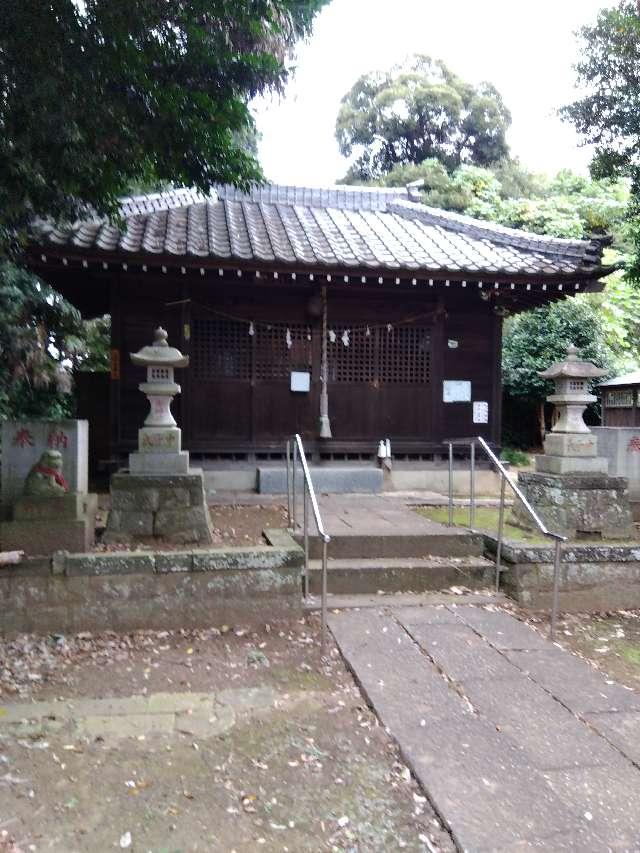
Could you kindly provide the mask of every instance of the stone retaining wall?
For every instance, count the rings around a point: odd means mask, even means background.
[[[571,612],[640,608],[640,542],[627,545],[563,545],[560,578],[559,605],[562,611]],[[503,572],[501,581],[504,592],[522,605],[534,609],[549,610],[552,602],[554,548],[543,545],[536,546],[504,541],[502,552]],[[495,559],[496,539],[485,535],[486,555]]]
[[[302,613],[301,588],[303,552],[285,532],[277,540],[277,546],[160,552],[141,551],[86,554],[57,553],[50,559],[34,559],[13,567],[0,569],[0,633],[9,635],[22,632],[63,633],[82,631],[195,628],[227,624],[259,625],[271,620],[295,617]]]

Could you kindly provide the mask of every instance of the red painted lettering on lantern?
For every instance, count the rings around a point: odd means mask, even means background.
[[[627,449],[628,452],[640,452],[640,436],[635,436],[631,438],[628,444]]]

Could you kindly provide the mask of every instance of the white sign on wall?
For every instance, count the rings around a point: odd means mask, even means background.
[[[462,402],[471,402],[471,382],[466,380],[444,380],[443,385],[443,402],[447,403]]]
[[[473,424],[487,424],[489,421],[489,409],[488,402],[484,401],[474,401],[473,406]]]
[[[305,371],[292,371],[290,375],[290,389],[294,392],[310,392],[310,373]]]

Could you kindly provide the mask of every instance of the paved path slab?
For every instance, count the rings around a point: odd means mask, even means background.
[[[640,850],[640,769],[633,763],[639,756],[640,697],[619,685],[608,683],[589,664],[551,644],[546,638],[503,611],[452,605],[413,607],[394,606],[330,614],[330,626],[342,652],[378,716],[397,741],[405,757],[461,849],[480,852],[534,850],[573,851]]]
[[[585,714],[585,718],[595,731],[640,766],[640,711],[621,711],[612,713]]]
[[[576,713],[581,714],[592,712],[612,712],[624,710],[640,710],[640,697],[637,693],[607,679],[587,663],[575,656],[565,652],[549,643],[547,650],[525,651],[505,651],[506,656],[535,682]]]
[[[523,833],[540,837],[576,828],[577,824],[571,812],[553,792],[540,774],[528,767],[522,753],[512,741],[498,732],[493,724],[474,713],[468,702],[448,684],[431,661],[391,615],[362,611],[331,615],[330,626],[342,651],[373,706],[402,749],[404,755],[461,847],[468,850],[490,849],[494,846],[508,847],[519,840]]]

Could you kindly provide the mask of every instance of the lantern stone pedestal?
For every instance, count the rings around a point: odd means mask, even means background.
[[[172,543],[207,545],[214,541],[208,510],[202,470],[189,468],[189,453],[181,448],[181,433],[171,412],[171,400],[181,389],[174,381],[174,368],[187,367],[189,359],[178,350],[168,345],[166,331],[160,328],[155,331],[154,343],[131,356],[134,364],[147,367],[147,381],[138,387],[148,398],[150,411],[138,435],[138,451],[129,455],[129,469],[113,476],[111,480],[111,509],[103,542],[133,542],[153,538]]]
[[[175,544],[190,544],[207,545],[214,542],[207,505],[202,470],[192,469],[188,473],[173,475],[136,475],[121,471],[111,477],[111,508],[107,527],[103,539],[106,543],[146,541],[151,537]]]
[[[570,345],[565,360],[555,364],[539,375],[555,381],[556,393],[546,398],[556,406],[557,420],[550,434],[545,438],[543,455],[535,458],[535,473],[519,473],[518,485],[551,531],[575,539],[584,536],[599,536],[604,539],[633,539],[634,533],[627,479],[608,475],[608,460],[597,455],[597,438],[583,421],[583,413],[589,403],[597,401],[589,392],[589,380],[603,376],[605,372],[591,363],[578,359],[578,349]],[[512,521],[529,529],[531,523],[528,515],[516,501],[512,513]]]

